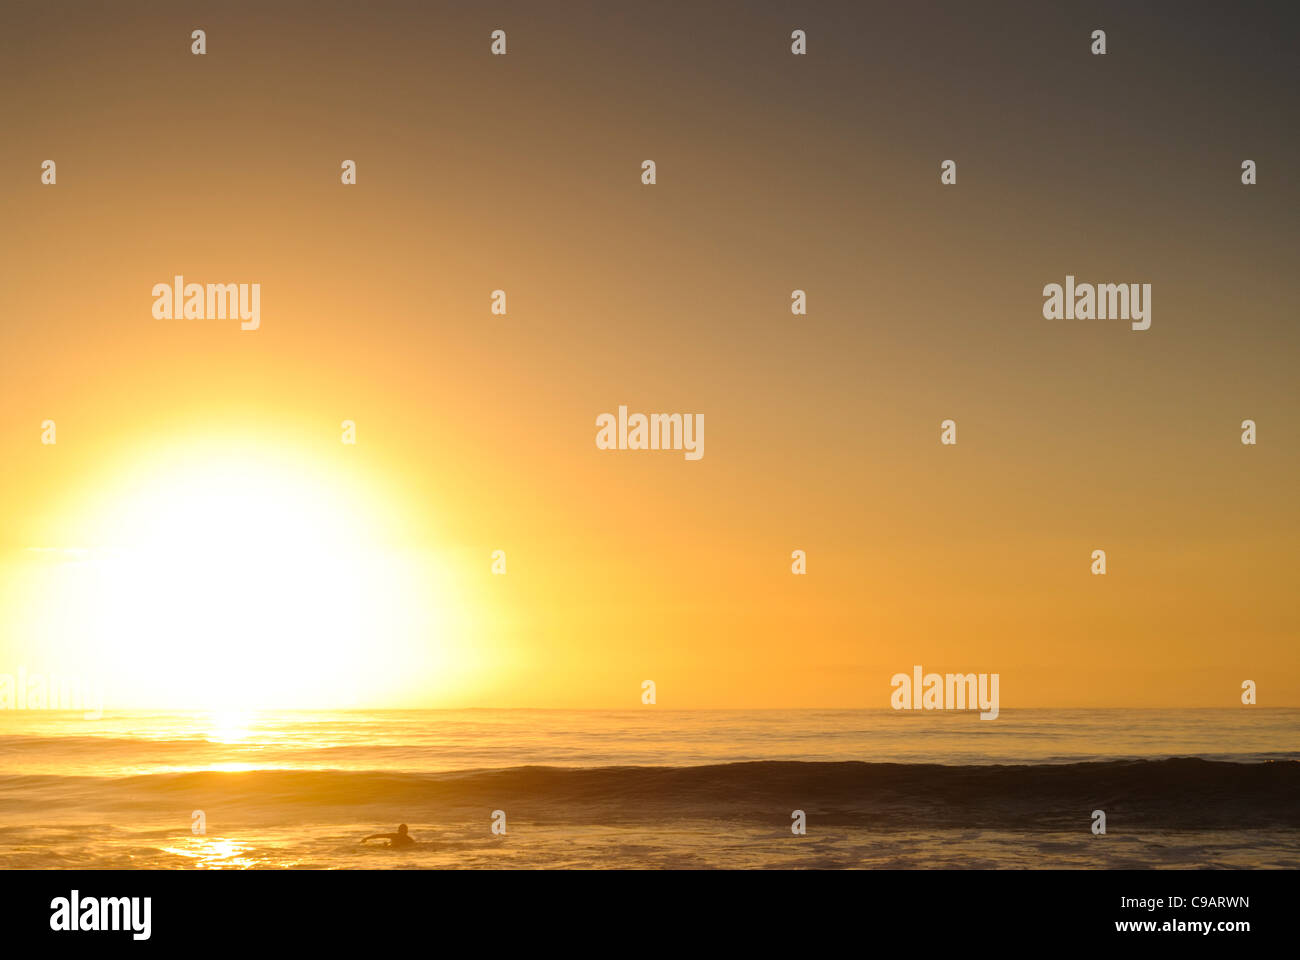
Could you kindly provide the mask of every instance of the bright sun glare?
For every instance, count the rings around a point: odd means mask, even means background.
[[[92,544],[80,552],[79,572],[61,593],[73,608],[67,625],[80,631],[101,669],[111,677],[107,698],[213,710],[372,705],[417,689],[438,693],[467,666],[447,628],[458,612],[448,607],[461,593],[450,589],[446,572],[428,553],[396,539],[401,517],[384,495],[320,465],[279,455],[233,456],[200,453],[172,458],[135,472],[121,486],[94,494],[79,527]]]

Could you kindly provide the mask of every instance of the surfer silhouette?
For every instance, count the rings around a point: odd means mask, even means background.
[[[415,845],[416,841],[409,836],[407,824],[400,824],[396,833],[379,833],[370,835],[362,839],[361,843],[374,839],[389,839],[388,847],[402,847]]]

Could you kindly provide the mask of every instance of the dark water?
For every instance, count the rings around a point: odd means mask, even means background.
[[[898,714],[891,711],[440,711],[222,716],[138,713],[87,720],[78,715],[19,713],[0,715],[0,866],[414,867],[679,866],[961,867],[1126,866],[1300,867],[1300,710],[1007,712],[994,722],[969,714]],[[420,843],[407,851],[357,843],[366,834],[392,829],[405,821]],[[1106,812],[1106,835],[1092,833],[1094,810]],[[792,834],[793,811],[803,811],[808,833]]]

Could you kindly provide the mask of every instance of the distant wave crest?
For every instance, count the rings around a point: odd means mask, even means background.
[[[509,809],[512,819],[611,823],[688,818],[719,818],[788,823],[791,810],[800,809],[819,822],[874,825],[879,828],[950,827],[1085,829],[1094,808],[1106,811],[1110,831],[1138,824],[1178,829],[1300,827],[1300,760],[1249,763],[1176,758],[1010,766],[774,761],[679,767],[618,767],[574,768],[534,766],[438,773],[275,769],[158,773],[112,778],[53,776],[0,776],[0,805],[12,810],[21,805],[96,807],[106,814],[128,808],[212,808],[293,818],[293,809],[350,808],[358,819],[433,821],[488,815],[492,809]]]

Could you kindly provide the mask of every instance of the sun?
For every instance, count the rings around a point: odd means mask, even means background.
[[[103,679],[107,702],[175,706],[222,712],[310,707],[343,708],[433,699],[450,684],[465,682],[470,663],[460,634],[465,596],[449,570],[426,545],[410,542],[409,519],[388,489],[328,463],[276,449],[232,449],[228,444],[201,445],[148,458],[86,497],[78,527],[78,574],[62,583],[61,598],[69,611],[63,627],[81,634],[73,641]]]

